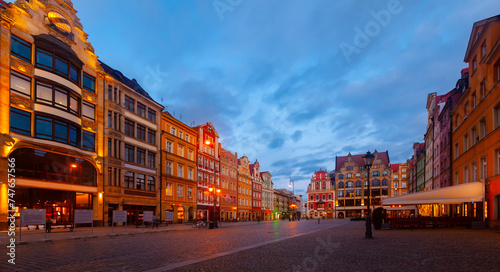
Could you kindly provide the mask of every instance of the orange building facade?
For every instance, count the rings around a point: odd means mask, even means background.
[[[456,207],[456,213],[480,219],[484,216],[491,227],[500,227],[500,89],[499,85],[500,79],[500,15],[474,23],[464,60],[469,64],[469,89],[465,91],[451,113],[453,123],[452,144],[452,166],[453,170],[452,177],[454,185],[477,181],[484,182],[486,210],[483,214],[483,203],[467,203]]]
[[[197,149],[196,144],[198,140],[197,131],[173,117],[169,112],[163,112],[161,116],[161,147],[162,160],[161,165],[162,181],[161,200],[162,220],[166,212],[173,213],[173,223],[181,223],[185,221],[190,221],[196,218],[196,210],[197,206],[196,199],[196,182],[197,172],[196,165]]]
[[[231,221],[236,219],[237,213],[237,197],[238,199],[237,190],[237,178],[238,174],[237,161],[237,153],[234,154],[230,151],[219,147],[220,155],[221,175],[220,173],[221,181],[220,206],[220,217],[222,221]]]
[[[250,215],[252,211],[252,177],[250,173],[249,162],[248,157],[244,156],[238,159],[238,219],[241,221],[245,221],[250,219]]]

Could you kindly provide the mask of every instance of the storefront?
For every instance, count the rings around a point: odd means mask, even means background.
[[[76,157],[30,148],[21,148],[14,150],[9,157],[16,159],[16,186],[14,200],[16,204],[17,215],[20,209],[46,209],[46,218],[58,225],[69,225],[73,224],[74,214],[74,209],[93,209],[97,191],[97,172],[93,164],[84,159]]]

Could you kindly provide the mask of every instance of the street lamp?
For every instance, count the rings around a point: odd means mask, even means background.
[[[292,219],[294,222],[295,218],[295,212],[294,210],[296,206],[294,202],[295,202],[294,189],[294,180],[290,178],[289,187],[292,187],[292,201],[293,201],[291,206],[292,208]]]
[[[364,161],[365,165],[367,169],[368,185],[368,201],[367,208],[366,225],[365,238],[373,238],[372,234],[371,225],[371,218],[370,214],[371,212],[370,208],[371,200],[370,177],[370,169],[372,165],[374,157],[374,155],[373,155],[368,151],[365,156],[362,157]]]

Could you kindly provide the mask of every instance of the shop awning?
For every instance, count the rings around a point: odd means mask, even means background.
[[[392,206],[385,208],[385,209],[389,211],[407,210],[415,210],[417,209],[416,205],[400,205],[402,206],[390,207]]]
[[[382,199],[383,205],[387,206],[392,205],[406,205],[429,204],[459,204],[465,202],[481,202],[483,199],[483,182],[472,182],[464,184],[447,187],[428,191],[420,192],[399,196]]]

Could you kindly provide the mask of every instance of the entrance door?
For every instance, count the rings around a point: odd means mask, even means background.
[[[48,217],[54,221],[55,219],[55,224],[71,224],[72,222],[72,212],[71,205],[72,204],[63,202],[61,203],[45,205],[46,213],[47,217]]]

